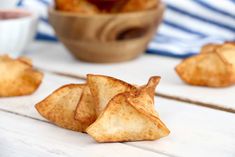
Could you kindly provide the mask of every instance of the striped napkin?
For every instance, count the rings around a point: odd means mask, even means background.
[[[173,57],[184,58],[198,53],[202,45],[213,42],[214,43],[220,43],[226,41],[235,41],[235,0],[218,0],[220,1],[211,0],[163,0],[167,7],[164,17],[164,19],[158,31],[154,37],[148,48],[147,53],[164,55]],[[34,11],[41,15],[40,20],[38,32],[36,39],[41,40],[57,41],[57,40],[52,29],[48,23],[47,16],[47,6],[52,4],[54,2],[51,0],[21,0],[18,5],[20,7],[26,8]]]

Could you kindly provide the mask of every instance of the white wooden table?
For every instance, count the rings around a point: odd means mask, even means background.
[[[235,87],[220,89],[214,89],[198,87],[194,87],[184,84],[178,77],[174,71],[174,67],[180,60],[166,57],[146,55],[141,56],[139,59],[128,62],[117,64],[94,64],[81,62],[76,60],[59,44],[38,42],[32,44],[27,51],[26,55],[33,59],[35,65],[45,72],[45,77],[41,86],[33,95],[28,96],[0,99],[0,157],[73,157],[77,156],[100,157],[121,156],[150,157],[154,156],[159,157],[208,157],[235,157]],[[168,137],[155,141],[102,144],[98,144],[88,135],[67,130],[54,126],[40,116],[34,108],[35,104],[57,88],[68,83],[75,83],[84,82],[84,78],[87,73],[94,73],[111,75],[135,84],[144,84],[150,75],[161,75],[162,79],[157,91],[159,96],[156,96],[156,107],[162,119],[172,132]]]

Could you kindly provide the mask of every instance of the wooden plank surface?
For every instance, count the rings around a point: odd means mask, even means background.
[[[101,152],[103,156],[106,156],[112,152],[119,152],[115,156],[122,156],[126,153],[136,155],[132,149],[134,146],[144,155],[146,152],[141,152],[139,149],[147,151],[149,153],[156,153],[156,155],[177,156],[185,157],[192,156],[207,156],[220,157],[222,156],[231,157],[235,156],[235,116],[234,114],[191,105],[186,103],[156,97],[156,107],[163,121],[164,121],[171,131],[170,136],[157,141],[134,142],[121,144],[98,144],[86,134],[77,133],[60,128],[40,120],[43,120],[34,108],[34,104],[51,92],[48,88],[53,89],[60,85],[55,82],[71,82],[76,81],[67,78],[63,78],[59,76],[51,75],[47,74],[47,80],[51,81],[45,81],[40,88],[33,96],[25,97],[19,97],[3,99],[0,99],[0,128],[8,132],[16,133],[15,137],[25,140],[25,138],[31,141],[35,138],[40,141],[32,141],[43,149],[47,148],[58,151],[67,152],[76,151],[73,155],[80,151],[85,153],[94,152]],[[15,114],[21,114],[17,118]],[[35,121],[31,118],[40,119]],[[54,82],[56,85],[49,84]],[[123,154],[119,154],[120,150]],[[124,145],[128,146],[128,148],[123,146]]]
[[[29,144],[21,139],[19,135],[15,136],[15,134],[10,133],[5,130],[2,130],[2,128],[0,128],[0,156],[3,157],[16,157],[20,156],[25,157],[58,157],[62,155],[55,153],[39,148],[35,148],[33,145]],[[4,115],[1,115],[1,119],[2,117]]]
[[[0,111],[0,156],[3,157],[68,157],[82,156],[89,157],[111,157],[109,156],[118,157],[122,156],[159,157],[166,157],[166,155],[161,154],[149,151],[131,146],[119,143],[105,144],[98,144],[93,141],[90,137],[85,134],[75,132],[66,130],[47,123],[16,115]]]
[[[144,55],[137,59],[132,61],[122,63],[114,64],[101,64],[87,63],[75,60],[65,49],[61,44],[43,43],[33,43],[27,52],[27,55],[32,58],[35,64],[40,68],[64,73],[84,76],[88,73],[104,74],[114,76],[132,83],[139,84],[144,84],[150,76],[155,75],[160,75],[162,79],[157,92],[167,96],[181,99],[191,101],[195,103],[201,103],[206,105],[224,108],[233,112],[235,112],[235,86],[227,88],[215,89],[214,88],[198,87],[187,85],[181,81],[175,72],[174,67],[181,61],[178,59],[165,57],[153,55]]]

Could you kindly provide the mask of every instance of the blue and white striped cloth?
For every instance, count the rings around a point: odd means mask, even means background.
[[[175,57],[182,58],[190,56],[195,54],[199,52],[201,46],[207,43],[215,42],[216,43],[220,43],[226,41],[235,41],[235,0],[179,0],[163,0],[167,6],[167,9],[165,13],[163,22],[160,27],[158,32],[152,41],[149,45],[147,52],[153,54],[158,54]],[[25,8],[38,12],[41,16],[39,25],[38,32],[36,39],[41,40],[57,41],[52,29],[48,23],[47,16],[47,6],[54,2],[51,0],[21,0],[18,5]]]

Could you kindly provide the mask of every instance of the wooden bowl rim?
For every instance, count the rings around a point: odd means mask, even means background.
[[[55,8],[54,7],[50,7],[48,8],[48,12],[51,14],[55,14],[65,16],[78,17],[82,18],[97,17],[105,17],[122,16],[124,17],[129,16],[134,16],[136,17],[138,15],[153,14],[157,12],[158,12],[158,11],[161,7],[165,8],[165,7],[164,3],[160,2],[158,6],[156,8],[140,11],[132,12],[116,13],[112,13],[104,14],[106,13],[96,14],[90,14],[70,12],[55,10]]]

